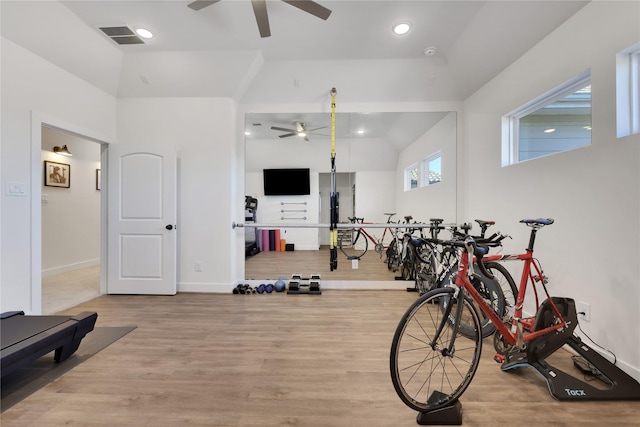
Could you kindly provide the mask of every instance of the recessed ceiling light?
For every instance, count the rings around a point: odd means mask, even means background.
[[[245,131],[244,135],[247,136],[251,135],[251,132],[247,131]]]
[[[405,21],[406,22],[401,22],[394,24],[392,28],[394,33],[397,35],[403,35],[407,33],[410,29],[411,27],[410,23]]]
[[[544,129],[544,133],[552,133],[556,131],[556,129],[554,128],[550,128],[545,130]]]
[[[357,133],[360,134],[364,134],[365,131],[363,130],[358,130]]]
[[[144,28],[139,28],[135,30],[136,34],[141,37],[147,39],[149,39],[153,37],[153,33],[149,30]]]

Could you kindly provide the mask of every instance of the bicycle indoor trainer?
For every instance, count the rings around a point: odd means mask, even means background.
[[[520,367],[532,366],[545,378],[551,395],[556,399],[562,401],[617,400],[640,400],[640,383],[594,350],[572,333],[578,323],[574,299],[569,298],[552,297],[554,302],[567,322],[566,328],[530,341],[525,350],[509,352],[504,358],[501,369],[505,371]],[[573,357],[573,362],[578,371],[582,372],[585,382],[566,373],[549,364],[545,359],[566,344],[578,355]],[[535,319],[534,331],[542,328],[555,317],[549,301],[544,301],[541,306]],[[600,388],[592,386],[597,378],[600,382]],[[501,361],[500,355],[496,355],[496,360]]]
[[[622,400],[640,400],[640,383],[598,353],[572,333],[578,323],[574,300],[570,298],[552,297],[554,302],[567,322],[566,328],[530,341],[525,350],[508,352],[506,356],[496,355],[496,361],[500,361],[504,358],[501,369],[505,371],[517,368],[531,366],[545,378],[551,395],[559,401]],[[447,406],[428,412],[419,412],[416,421],[420,425],[462,425],[462,406],[458,399]],[[578,355],[573,357],[574,366],[585,377],[583,381],[560,370],[544,360],[566,344]],[[548,301],[543,301],[535,320],[534,330],[541,329],[554,319],[553,309]],[[434,392],[430,399],[440,400],[439,392]],[[592,386],[598,381],[600,388]]]

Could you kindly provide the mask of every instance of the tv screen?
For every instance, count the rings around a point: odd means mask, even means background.
[[[284,195],[288,196],[297,195],[310,195],[310,181],[308,168],[295,168],[293,169],[263,169],[264,192],[265,196],[275,196]]]

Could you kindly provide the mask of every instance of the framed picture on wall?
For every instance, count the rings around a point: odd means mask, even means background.
[[[70,165],[68,164],[59,163],[45,160],[44,163],[44,186],[57,187],[70,188]]]
[[[96,190],[101,190],[101,169],[96,169]]]

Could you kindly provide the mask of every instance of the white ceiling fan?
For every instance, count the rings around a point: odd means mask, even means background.
[[[305,141],[309,141],[309,134],[314,131],[326,128],[326,126],[321,127],[312,129],[307,129],[305,123],[299,122],[294,122],[295,129],[283,128],[284,127],[271,126],[270,130],[275,130],[283,132],[288,132],[279,136],[279,138],[284,138],[294,136],[302,137]]]
[[[271,36],[267,9],[266,0],[251,0],[260,35],[263,38]],[[300,9],[321,19],[326,20],[331,15],[331,11],[323,6],[311,0],[281,0],[284,2]],[[188,7],[197,11],[220,1],[221,0],[197,0],[188,4]]]

